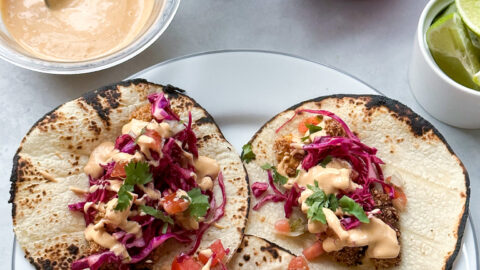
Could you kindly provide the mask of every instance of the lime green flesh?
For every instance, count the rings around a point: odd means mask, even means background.
[[[458,12],[465,23],[475,34],[480,35],[480,1],[478,0],[457,0],[455,1],[458,11]]]
[[[475,83],[474,78],[475,74],[480,71],[480,52],[472,43],[468,35],[469,35],[459,15],[454,12],[443,16],[436,21],[428,30],[426,36],[427,43],[433,57],[438,65],[444,73],[457,82],[465,86],[473,89],[480,90],[480,85]]]
[[[432,23],[432,24],[434,23],[444,16],[449,14],[452,13],[457,12],[457,10],[455,2],[453,2],[446,8],[435,17]]]

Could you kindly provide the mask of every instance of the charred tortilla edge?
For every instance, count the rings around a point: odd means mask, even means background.
[[[341,99],[345,98],[360,99],[366,102],[364,106],[368,109],[383,107],[396,114],[396,118],[404,122],[409,126],[411,131],[415,136],[420,137],[430,131],[446,146],[451,155],[455,157],[459,164],[462,168],[465,179],[466,192],[465,196],[465,204],[463,208],[463,212],[459,218],[459,222],[456,233],[457,241],[454,250],[451,255],[445,258],[445,269],[452,269],[455,260],[460,250],[465,228],[469,214],[470,188],[470,181],[468,173],[465,166],[455,153],[442,134],[428,121],[416,113],[407,106],[396,100],[379,95],[336,94],[332,95],[323,96],[300,102],[275,115],[266,122],[254,135],[249,141],[248,143],[252,143],[268,124],[275,119],[278,115],[283,114],[296,109],[307,103],[316,102],[320,102],[327,99]]]

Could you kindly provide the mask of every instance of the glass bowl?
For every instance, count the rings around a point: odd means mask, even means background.
[[[86,61],[73,61],[71,62],[46,60],[38,58],[25,50],[11,37],[2,21],[0,19],[0,58],[13,64],[24,68],[44,73],[59,74],[79,74],[92,72],[108,68],[117,65],[130,59],[144,50],[157,40],[166,29],[172,20],[179,6],[180,0],[156,0],[150,17],[144,27],[133,42],[117,51],[110,54]]]

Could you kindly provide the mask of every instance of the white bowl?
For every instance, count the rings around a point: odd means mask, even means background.
[[[9,34],[1,19],[0,22],[0,58],[13,64],[24,68],[44,73],[61,74],[78,74],[92,72],[108,68],[126,61],[137,55],[148,47],[159,38],[159,37],[166,29],[172,20],[179,6],[180,0],[165,0],[163,1],[155,1],[152,13],[145,26],[135,40],[123,48],[110,54],[86,61],[63,62],[51,61],[38,58],[28,52],[18,45]]]
[[[476,129],[480,128],[480,92],[461,85],[450,78],[437,66],[428,48],[426,41],[426,32],[431,24],[436,15],[452,2],[452,0],[431,0],[427,5],[420,16],[409,70],[409,75],[410,87],[415,97],[422,107],[434,117],[439,120],[450,125],[462,128],[472,129]]]

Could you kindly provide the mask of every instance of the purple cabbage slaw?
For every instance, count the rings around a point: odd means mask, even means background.
[[[72,263],[72,270],[89,268],[95,270],[106,264],[115,264],[121,269],[129,269],[128,264],[138,263],[143,260],[155,249],[171,238],[182,243],[194,242],[189,254],[195,253],[206,230],[214,223],[224,216],[226,203],[226,193],[221,171],[217,178],[222,194],[222,204],[217,206],[212,191],[201,192],[208,197],[210,207],[205,217],[206,221],[199,223],[199,230],[187,231],[177,226],[166,223],[167,229],[166,233],[161,233],[165,222],[148,215],[143,216],[139,214],[128,219],[138,222],[142,229],[142,238],[135,239],[135,235],[129,234],[118,228],[112,235],[126,247],[131,259],[127,260],[118,256],[108,250],[82,258]],[[189,122],[184,129],[165,141],[162,147],[161,159],[159,153],[152,153],[152,157],[158,161],[158,167],[149,166],[155,180],[150,185],[161,192],[164,196],[179,189],[188,191],[198,186],[191,173],[194,172],[194,167],[183,156],[183,151],[190,152],[194,157],[198,157],[197,140],[192,127],[192,116],[189,112]],[[84,209],[85,205],[89,201],[95,204],[101,202],[105,203],[117,196],[116,192],[110,191],[106,188],[110,183],[106,180],[111,179],[111,174],[115,166],[115,161],[103,166],[104,174],[96,180],[89,176],[89,186],[97,185],[99,187],[93,192],[88,192],[84,201],[68,205],[71,211],[82,212],[87,226],[94,222],[97,212],[94,207],[89,207],[85,213]],[[169,102],[161,92],[147,96],[152,106],[152,116],[159,122],[166,120],[175,120],[179,121],[179,117],[171,110]],[[116,139],[115,148],[124,153],[134,154],[138,147],[133,137],[127,134],[123,134]],[[147,197],[147,206],[155,206],[157,201]],[[140,198],[145,193],[135,186],[134,192]]]
[[[307,154],[302,161],[302,168],[307,171],[318,164],[328,156],[346,160],[357,174],[353,181],[363,187],[358,188],[352,192],[338,194],[337,197],[340,198],[344,195],[348,196],[363,207],[367,211],[371,211],[376,206],[370,190],[375,183],[380,184],[385,192],[393,199],[395,192],[394,187],[385,182],[382,170],[380,165],[385,163],[381,159],[376,156],[377,149],[368,146],[360,142],[359,138],[352,132],[344,121],[339,117],[331,112],[323,110],[300,109],[295,111],[294,115],[278,128],[276,134],[287,124],[295,118],[299,113],[304,112],[323,115],[331,118],[341,125],[346,134],[346,137],[334,136],[328,136],[316,137],[313,142],[303,147]],[[268,173],[269,185],[275,193],[266,195],[252,208],[258,211],[266,202],[278,202],[285,201],[285,216],[288,218],[291,213],[292,207],[298,206],[297,200],[301,192],[298,191],[298,186],[286,191],[282,193],[275,187],[270,170]],[[265,183],[256,182],[252,186],[252,192],[257,199],[264,194],[268,187]],[[360,222],[354,217],[345,217],[341,219],[342,225],[348,230],[359,226]],[[291,200],[295,199],[296,204]]]

